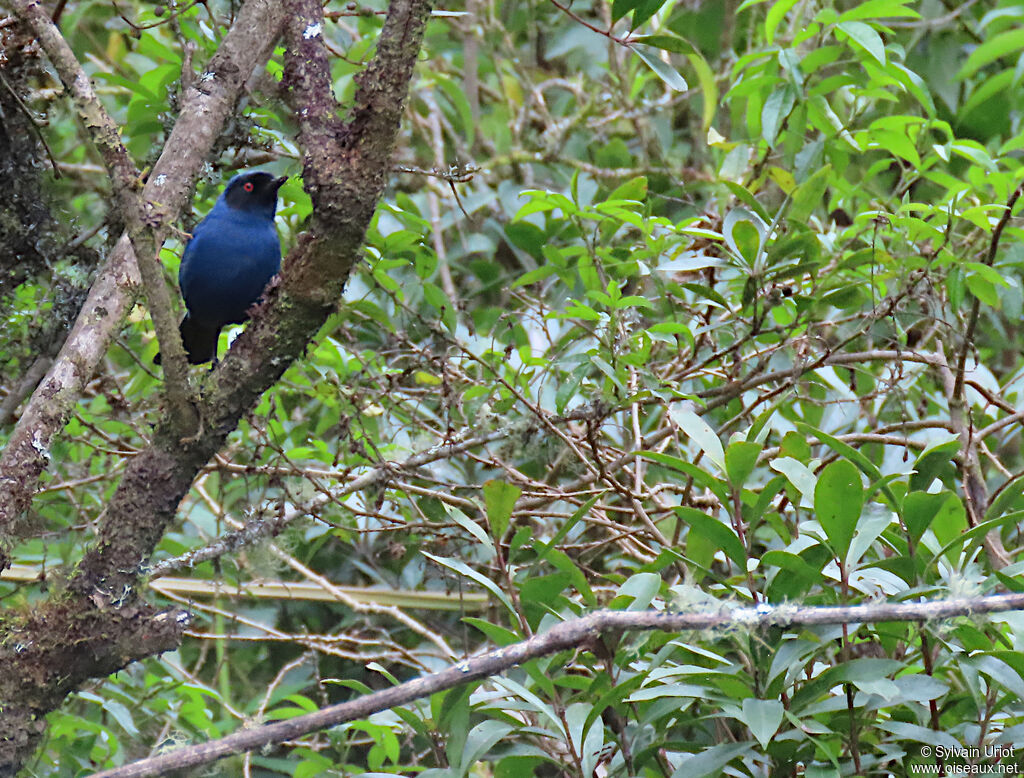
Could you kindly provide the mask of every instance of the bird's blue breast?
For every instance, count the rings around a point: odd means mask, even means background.
[[[196,227],[184,253],[179,272],[179,283],[190,315],[200,321],[217,324],[240,323],[246,319],[246,310],[259,299],[266,284],[279,270],[281,257],[279,241],[272,216],[229,208],[223,201],[218,201],[207,217]]]

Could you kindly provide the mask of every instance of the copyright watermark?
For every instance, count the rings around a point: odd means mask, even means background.
[[[1016,746],[1007,745],[962,746],[924,745],[919,749],[920,757],[931,762],[910,765],[910,773],[916,775],[1021,775],[1024,769],[1019,761]]]

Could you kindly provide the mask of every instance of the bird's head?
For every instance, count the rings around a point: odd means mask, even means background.
[[[273,219],[276,208],[278,189],[286,182],[287,177],[277,178],[264,171],[253,171],[236,175],[230,180],[221,197],[225,204],[232,209],[260,214]]]

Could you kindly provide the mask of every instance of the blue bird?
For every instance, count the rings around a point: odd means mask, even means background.
[[[275,225],[277,193],[288,177],[277,178],[261,170],[234,175],[209,213],[195,228],[184,252],[179,271],[179,283],[187,312],[180,326],[180,333],[189,363],[198,364],[216,359],[219,333],[226,324],[242,324],[249,318],[247,310],[260,300],[267,284],[280,269],[280,244]],[[159,353],[155,361],[160,364]]]

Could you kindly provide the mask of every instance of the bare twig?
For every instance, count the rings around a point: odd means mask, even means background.
[[[61,174],[60,167],[39,126],[35,117],[24,103],[21,98],[2,72],[0,72],[0,81],[10,94],[19,108],[25,115],[44,149],[53,169],[54,178],[61,179]]]
[[[388,461],[352,479],[345,485],[327,495],[321,494],[313,498],[307,505],[290,511],[279,517],[253,520],[204,547],[189,552],[173,559],[166,560],[154,566],[148,573],[154,578],[166,575],[233,552],[261,541],[278,533],[290,523],[304,517],[330,501],[374,487],[402,473],[410,473],[425,465],[448,458],[506,437],[511,433],[512,428],[505,428],[487,434],[442,442],[398,462]]]
[[[973,340],[980,312],[980,299],[974,295],[962,344],[958,355],[953,392],[954,397],[962,396],[967,357],[973,346]],[[1024,191],[1024,184],[1020,184],[1013,192],[1008,199],[1004,211],[991,236],[988,251],[984,260],[985,265],[991,267],[994,262],[1002,234],[1012,215],[1013,208]]]

